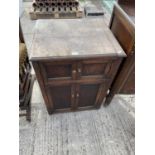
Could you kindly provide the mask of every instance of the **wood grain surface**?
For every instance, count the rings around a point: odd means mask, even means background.
[[[30,54],[31,59],[39,58],[56,57],[67,57],[72,56],[74,57],[79,56],[100,55],[104,55],[125,56],[125,54],[123,50],[117,41],[108,27],[105,23],[103,18],[85,18],[81,19],[77,19],[47,20],[38,20],[36,24],[35,31],[35,36],[33,40],[32,47],[30,51],[31,55]]]

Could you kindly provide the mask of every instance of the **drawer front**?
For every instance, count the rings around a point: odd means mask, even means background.
[[[103,78],[107,79],[108,78],[112,78],[113,74],[113,70],[114,72],[116,65],[120,62],[116,60],[112,60],[100,59],[98,60],[91,60],[79,62],[77,68],[78,78]]]
[[[75,63],[67,61],[65,62],[41,62],[40,65],[41,70],[45,81],[46,82],[50,80],[59,80],[76,79],[76,67]]]

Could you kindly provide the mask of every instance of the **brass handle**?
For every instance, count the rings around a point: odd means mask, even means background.
[[[72,98],[74,98],[74,94],[72,94]]]
[[[79,97],[79,96],[78,92],[76,96]]]
[[[76,70],[73,70],[72,73],[72,78],[75,79],[76,79]]]
[[[81,73],[81,69],[79,67],[78,72]]]
[[[107,96],[110,92],[110,91],[108,88],[107,92]]]
[[[76,70],[73,70],[72,73],[75,74],[76,72]]]

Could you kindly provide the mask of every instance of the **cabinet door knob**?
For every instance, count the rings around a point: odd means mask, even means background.
[[[74,70],[71,72],[75,74],[76,72],[76,70]]]
[[[78,72],[81,73],[81,69],[79,67]]]
[[[79,97],[79,96],[78,92],[76,96]]]
[[[74,94],[72,94],[72,98],[74,98]]]
[[[76,70],[72,70],[72,77],[74,81],[76,78]]]

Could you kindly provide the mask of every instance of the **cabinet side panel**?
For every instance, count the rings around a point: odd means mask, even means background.
[[[36,62],[32,61],[33,66],[35,71],[38,82],[41,89],[42,94],[45,102],[46,106],[47,109],[49,114],[51,114],[53,111],[53,105],[50,103],[49,102],[46,92],[43,78],[41,74],[41,71],[39,67],[38,62]]]

